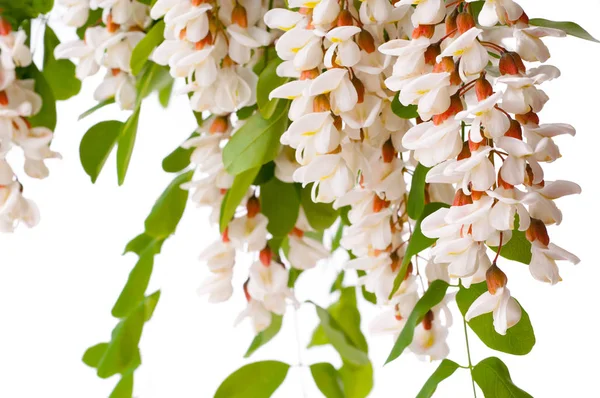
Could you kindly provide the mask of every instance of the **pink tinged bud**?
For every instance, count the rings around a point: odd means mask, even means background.
[[[364,29],[358,34],[357,43],[359,47],[359,48],[370,54],[371,53],[373,53],[376,49],[376,48],[373,36],[366,30]]]
[[[432,329],[434,317],[434,314],[430,309],[426,314],[422,322],[423,326],[424,329],[428,331]]]
[[[531,242],[539,241],[542,245],[547,246],[549,245],[550,241],[546,226],[541,220],[532,218],[529,227],[526,232],[526,238]]]
[[[331,111],[331,108],[329,100],[326,94],[321,94],[316,96],[313,100],[313,112],[318,113],[323,112],[327,112]]]
[[[523,140],[522,129],[521,124],[516,120],[511,118],[510,121],[510,126],[508,130],[504,135],[507,137],[517,138],[515,139]]]
[[[440,73],[445,72],[450,73],[450,83],[453,85],[461,85],[462,81],[459,74],[457,70],[457,66],[454,62],[453,57],[444,57],[441,61],[435,64],[433,71],[435,73]]]
[[[217,116],[213,121],[209,129],[210,134],[223,133],[227,131],[228,125],[228,121],[226,117],[222,116]]]
[[[352,15],[348,10],[343,10],[339,13],[336,24],[338,27],[343,26],[353,26],[354,23]]]
[[[238,3],[237,2],[232,12],[231,19],[232,23],[236,24],[243,28],[247,28],[248,26],[247,14],[246,10],[243,6]]]
[[[266,246],[265,248],[261,250],[259,254],[259,258],[261,262],[264,266],[269,267],[271,263],[273,255],[272,250],[268,247],[270,246]]]
[[[478,100],[478,101],[482,101],[490,97],[494,93],[493,88],[490,82],[483,76],[476,80],[475,86],[475,90]]]
[[[255,196],[252,196],[248,201],[246,206],[247,210],[247,217],[249,218],[253,218],[258,214],[260,213],[261,208],[259,199]]]
[[[417,39],[421,37],[425,37],[429,39],[431,39],[433,36],[435,32],[435,25],[420,25],[414,29],[412,33],[412,37],[413,39]]]
[[[7,106],[9,103],[8,95],[7,95],[6,91],[0,91],[0,105],[5,106]]]
[[[457,158],[458,161],[471,157],[470,140],[468,141],[470,142],[465,142],[463,143],[463,147]]]
[[[516,119],[520,124],[525,126],[529,124],[539,125],[540,120],[538,115],[532,111],[530,111],[530,112],[526,114],[516,115]]]
[[[450,37],[454,37],[456,34],[457,29],[458,31],[457,20],[458,13],[457,9],[454,9],[456,10],[446,17],[445,24],[446,32],[446,36]]]
[[[505,273],[494,263],[486,272],[486,280],[489,293],[493,295],[497,292],[497,290],[506,286],[507,282],[507,277]]]
[[[428,47],[424,54],[425,63],[432,66],[436,64],[436,59],[441,53],[440,45],[438,43],[434,43]]]
[[[447,120],[453,117],[460,112],[464,110],[464,106],[460,97],[457,93],[451,97],[451,103],[448,109],[443,113],[438,115],[434,115],[432,119],[433,123],[437,126],[443,123]]]
[[[464,12],[463,12],[459,14],[458,15],[456,19],[456,23],[459,33],[462,34],[466,32],[472,28],[476,26],[473,16],[471,14]]]
[[[456,191],[452,206],[454,207],[458,207],[466,205],[473,204],[473,200],[471,196],[465,194],[462,189],[460,189]]]
[[[520,56],[515,52],[507,52],[502,54],[499,62],[499,70],[502,75],[518,75],[527,71]]]
[[[397,152],[396,151],[390,138],[384,144],[382,148],[382,157],[384,162],[387,163],[391,163],[396,157]]]

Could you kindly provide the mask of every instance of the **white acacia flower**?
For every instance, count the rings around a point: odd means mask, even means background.
[[[304,165],[308,164],[318,155],[323,155],[336,149],[340,143],[340,133],[334,125],[334,121],[330,112],[321,112],[319,113],[310,113],[303,116],[293,122],[281,137],[281,143],[296,149],[296,159],[299,164]]]
[[[460,57],[459,73],[462,79],[466,82],[471,77],[480,74],[488,64],[489,60],[489,56],[487,50],[479,42],[477,38],[484,30],[474,27],[459,36],[447,46],[437,58],[437,61],[440,62],[442,58],[449,56],[456,57]]]
[[[354,186],[354,177],[340,153],[317,156],[308,164],[297,169],[294,173],[294,181],[302,183],[305,186],[310,183],[314,183],[312,188],[311,195],[313,201],[327,203],[332,202],[337,198],[342,196]]]
[[[549,36],[552,37],[566,37],[566,33],[564,31],[557,29],[542,27],[530,27],[522,29],[515,28],[514,35],[516,42],[517,51],[523,60],[531,62],[546,62],[550,57],[549,50],[540,38]]]
[[[89,15],[90,7],[89,0],[59,0],[58,3],[66,9],[62,16],[62,20],[67,26],[76,27],[78,28],[84,25],[88,19]]]
[[[56,59],[77,59],[76,76],[78,79],[82,80],[97,73],[100,67],[100,63],[96,59],[96,52],[110,36],[106,29],[100,26],[87,28],[85,34],[85,40],[74,41],[60,44],[55,48],[54,53]]]
[[[264,17],[264,21],[267,26],[272,29],[278,29],[284,31],[288,31],[292,29],[302,21],[306,18],[300,13],[285,9],[279,8],[275,8],[266,12]]]
[[[538,162],[551,162],[556,160],[561,157],[560,151],[558,147],[552,139],[557,136],[567,134],[575,137],[576,132],[572,125],[557,123],[556,124],[530,125],[523,126],[523,134],[527,141],[531,146],[537,148],[533,156]],[[539,144],[544,141],[543,145]]]
[[[433,360],[441,360],[448,356],[449,352],[449,347],[446,340],[448,335],[448,327],[442,324],[438,321],[434,320],[428,329],[424,325],[422,321],[415,329],[415,333],[409,349],[418,356],[426,356]]]
[[[437,125],[430,121],[418,124],[408,130],[403,137],[402,142],[403,147],[407,149],[414,150],[414,158],[427,167],[431,167],[457,156],[462,149],[463,144],[460,134],[461,122],[451,119],[447,119],[444,123]]]
[[[289,250],[287,257],[291,265],[295,268],[304,270],[314,268],[318,262],[329,257],[330,253],[323,245],[321,242],[304,236],[297,236],[292,233],[289,237]]]
[[[347,249],[352,251],[357,255],[364,255],[366,250],[372,249],[379,250],[385,250],[392,242],[392,231],[390,223],[392,212],[389,208],[376,213],[370,214],[357,223],[347,228],[344,236],[341,241],[342,246]]]
[[[402,0],[395,3],[394,6],[397,7],[416,5],[414,12],[412,15],[411,19],[414,26],[423,25],[434,25],[440,23],[444,18],[446,14],[446,6],[443,0]]]
[[[249,252],[259,251],[265,247],[267,240],[267,228],[268,220],[264,215],[259,213],[252,217],[245,216],[233,219],[228,225],[228,236],[233,246],[239,250],[245,250]]]
[[[497,140],[497,146],[505,150],[509,155],[504,161],[501,168],[500,173],[503,180],[512,185],[519,185],[524,183],[526,172],[526,167],[528,163],[532,170],[534,178],[533,183],[538,184],[543,180],[544,176],[543,170],[536,159],[535,153],[544,151],[545,147],[549,139],[539,141],[535,149],[523,141],[512,137],[502,137]]]
[[[511,297],[510,292],[505,286],[497,289],[494,295],[487,291],[485,292],[473,302],[466,315],[466,320],[469,321],[478,316],[491,312],[493,313],[493,321],[494,327],[497,333],[502,335],[506,335],[507,329],[518,323],[521,318],[521,308],[514,298]]]
[[[517,114],[525,114],[531,111],[536,113],[540,112],[549,98],[544,91],[540,90],[535,87],[536,79],[530,77],[508,76],[509,75],[498,78],[497,82],[506,84],[507,87],[503,95],[501,107],[507,112]]]
[[[281,315],[285,314],[286,304],[286,300],[290,299],[293,300],[293,296],[287,285],[289,276],[289,271],[283,265],[273,262],[266,266],[262,262],[258,261],[250,266],[249,277],[249,281],[247,287],[249,295],[254,299],[260,301],[268,311]]]
[[[529,205],[529,212],[532,218],[539,219],[547,225],[555,224],[558,225],[562,222],[562,213],[555,204],[554,200],[561,197],[581,193],[581,188],[578,184],[568,181],[558,180],[556,181],[546,181],[544,187],[538,187],[534,186],[529,189],[523,201]]]
[[[493,165],[488,158],[488,155],[493,148],[483,146],[471,153],[471,157],[460,160],[449,160],[439,164],[431,169],[428,173],[426,179],[427,183],[457,183],[460,188],[467,194],[471,193],[471,189],[475,191],[487,191],[495,182],[496,173]]]
[[[94,99],[99,102],[112,98],[119,104],[122,109],[133,109],[136,101],[137,95],[134,78],[130,75],[124,72],[117,72],[116,74],[111,71],[109,71],[100,85],[96,89],[94,93]]]
[[[329,94],[329,99],[332,112],[337,115],[350,111],[355,107],[358,101],[358,95],[356,89],[350,80],[347,69],[334,68],[326,71],[313,80],[309,89],[309,95],[314,96],[322,94]]]
[[[218,303],[226,301],[230,298],[233,293],[233,288],[232,283],[233,273],[232,269],[225,268],[216,272],[212,272],[202,283],[196,292],[200,295],[209,295],[209,302],[214,303]]]
[[[399,100],[404,106],[413,105],[418,105],[418,112],[423,120],[428,120],[434,115],[443,113],[449,108],[451,103],[450,80],[450,73],[442,72],[444,73],[431,73],[417,77],[405,84],[400,92]]]
[[[217,272],[232,269],[235,263],[235,249],[231,244],[223,242],[223,240],[219,239],[211,244],[203,250],[199,257],[200,261],[206,262],[209,269],[213,272]]]
[[[32,55],[28,46],[26,45],[27,35],[23,29],[4,36],[0,36],[0,62],[3,68],[8,69],[14,69],[18,67],[26,67],[30,65],[32,61]]]
[[[480,12],[478,20],[481,25],[487,27],[493,27],[500,22],[503,24],[516,21],[520,18],[523,13],[522,7],[512,0],[486,0]],[[476,0],[467,0],[467,2],[472,2]]]
[[[293,61],[294,67],[298,70],[310,70],[319,66],[323,61],[322,39],[314,34],[313,31],[302,28],[298,26],[284,33],[275,44],[275,46],[278,56],[285,61]]]
[[[243,321],[246,317],[251,319],[254,330],[257,334],[269,327],[272,321],[272,313],[268,310],[267,310],[262,302],[252,299],[248,301],[247,307],[240,313],[236,319],[235,324],[236,325]]]
[[[529,267],[532,276],[537,280],[549,283],[553,285],[562,280],[559,274],[559,270],[556,261],[561,260],[568,261],[575,265],[579,263],[581,259],[569,252],[552,243],[550,243],[547,247],[537,240],[532,243],[531,251],[532,257]]]
[[[7,185],[0,186],[0,232],[12,232],[20,223],[24,223],[27,227],[31,228],[35,226],[39,223],[39,210],[34,202],[24,197],[21,192],[21,184],[15,181]]]
[[[528,211],[522,203],[526,193],[514,188],[510,189],[506,189],[502,187],[498,187],[493,191],[488,191],[487,194],[491,197],[497,200],[490,213],[490,225],[499,231],[514,230],[516,217],[518,214],[520,225],[516,226],[519,231],[525,231],[529,228],[530,222],[530,217]]]
[[[360,49],[356,43],[352,40],[353,36],[360,32],[361,28],[354,26],[341,26],[333,29],[328,32],[325,37],[332,43],[325,53],[324,63],[327,68],[332,68],[334,61],[336,65],[347,67],[351,67],[357,64],[360,60]]]
[[[471,116],[475,116],[471,124],[469,139],[477,144],[482,141],[484,137],[496,139],[501,137],[506,133],[510,126],[510,121],[507,115],[495,107],[504,94],[500,91],[479,102],[473,107],[465,111],[459,112],[456,116],[456,120],[464,120]],[[481,127],[483,127],[483,136],[481,133]]]

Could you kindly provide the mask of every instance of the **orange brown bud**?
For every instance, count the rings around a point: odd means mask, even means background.
[[[222,133],[226,132],[226,131],[228,127],[228,122],[227,117],[223,116],[217,116],[213,121],[209,129],[210,134]]]
[[[431,330],[433,321],[434,319],[434,314],[430,309],[426,314],[422,322],[424,330]]]
[[[510,137],[515,138],[521,140],[523,139],[522,133],[522,129],[521,125],[517,120],[510,118],[510,126],[506,133],[504,134],[506,137]]]
[[[450,83],[453,85],[458,85],[462,83],[462,81],[456,67],[456,65],[454,62],[453,57],[444,57],[441,61],[435,64],[433,71],[435,73],[439,73],[446,72],[451,74],[450,79]]]
[[[268,245],[265,248],[260,251],[259,256],[260,261],[264,266],[269,267],[271,263],[273,255],[272,251]]]
[[[7,106],[9,103],[8,95],[7,95],[6,91],[2,90],[4,91],[0,91],[0,105],[5,106]]]
[[[113,19],[112,14],[109,14],[107,18],[106,26],[109,33],[113,33],[117,31],[120,27],[120,25],[113,22]]]
[[[473,204],[473,200],[471,196],[465,194],[462,189],[458,189],[455,194],[455,195],[452,206],[454,207],[458,207],[466,205]]]
[[[373,213],[377,213],[384,209],[389,207],[391,203],[390,201],[385,200],[381,198],[376,194],[374,195],[373,208]]]
[[[364,85],[361,80],[354,76],[351,81],[357,93],[357,103],[360,104],[364,102],[365,89]]]
[[[470,152],[471,153],[477,150],[481,146],[484,144],[484,140],[483,140],[480,142],[475,142],[470,139],[470,136],[471,132],[469,131],[468,147]]]
[[[506,189],[513,189],[514,187],[514,185],[508,183],[502,179],[501,174],[502,173],[498,173],[497,180],[498,178],[498,185],[503,188]]]
[[[384,163],[391,163],[394,159],[396,157],[396,153],[397,153],[394,147],[391,139],[389,139],[383,144],[382,151],[382,156]]]
[[[296,227],[294,227],[290,233],[289,234],[289,235],[294,236],[301,238],[304,236],[304,231]]]
[[[0,36],[5,36],[9,35],[12,31],[12,26],[7,20],[0,18]]]
[[[232,60],[229,56],[230,55],[227,55],[223,58],[222,63],[222,67],[224,68],[231,67],[236,65],[236,62]]]
[[[488,290],[493,296],[496,293],[498,289],[506,286],[507,282],[507,277],[505,273],[494,263],[486,272],[486,279]]]
[[[525,126],[529,124],[539,125],[540,120],[538,115],[532,111],[528,112],[530,113],[515,116],[517,121],[523,125]]]
[[[302,71],[300,76],[300,80],[310,80],[314,79],[319,76],[320,72],[319,72],[318,68],[314,68],[314,69]]]
[[[359,48],[370,54],[371,53],[373,53],[376,49],[374,40],[373,36],[366,30],[364,29],[358,34],[357,43],[359,47]]]
[[[213,40],[213,38],[211,32],[209,31],[205,37],[199,41],[195,43],[195,49],[198,50],[202,50],[205,46],[210,45],[212,44]]]
[[[439,43],[435,43],[430,45],[424,53],[425,63],[429,65],[435,65],[437,56],[441,54],[441,51]]]
[[[231,19],[232,23],[236,24],[243,28],[247,28],[248,26],[248,22],[246,9],[243,6],[236,2],[236,4],[232,11]]]
[[[475,84],[475,90],[478,100],[478,101],[482,101],[493,95],[494,92],[491,83],[483,76],[478,79],[477,80]]]
[[[462,34],[474,27],[476,26],[475,21],[473,17],[470,13],[463,12],[459,14],[458,15],[456,19],[456,23],[459,33]]]
[[[451,103],[449,108],[443,113],[438,115],[434,115],[431,119],[436,126],[441,124],[450,118],[453,117],[460,112],[464,110],[464,106],[460,97],[457,93],[451,97]]]
[[[338,27],[343,26],[352,26],[354,23],[352,15],[346,8],[339,13],[336,24]]]
[[[222,236],[222,242],[225,243],[229,243],[230,241],[228,234],[228,228],[226,228],[223,233]]]
[[[473,190],[471,193],[471,197],[473,201],[477,201],[481,199],[481,197],[486,196],[488,195],[484,192],[486,191],[477,191]]]
[[[317,113],[322,112],[327,112],[331,111],[331,108],[329,100],[326,94],[321,94],[316,96],[313,100],[313,112]]]
[[[457,25],[457,21],[458,11],[456,8],[451,14],[447,16],[445,21],[446,35],[448,37],[454,37],[458,28]]]
[[[412,33],[412,37],[413,39],[417,39],[421,37],[425,37],[429,39],[431,39],[433,36],[435,32],[435,25],[420,25],[414,29]]]
[[[525,72],[526,70],[525,66],[520,56],[515,52],[507,52],[502,54],[499,62],[499,70],[502,75],[518,75]]]
[[[547,246],[549,245],[550,241],[546,226],[541,220],[532,218],[531,219],[530,225],[526,232],[526,238],[531,242],[539,241],[542,245]]]
[[[343,121],[341,117],[337,115],[335,115],[334,117],[333,115],[334,123],[334,127],[339,131],[341,131],[343,127]],[[362,133],[362,128],[361,131]]]
[[[255,196],[253,194],[253,196],[249,198],[247,204],[246,203],[247,213],[247,217],[249,218],[253,218],[258,214],[260,213],[261,209],[260,203],[259,199]]]
[[[409,262],[404,280],[407,280],[412,274],[414,270],[414,267],[412,262]]]
[[[463,145],[463,147],[457,158],[458,161],[471,157],[471,152],[469,142],[464,142]]]
[[[247,279],[243,286],[243,289],[245,297],[248,303],[249,302],[253,299],[252,298],[249,293],[248,288],[249,279]]]

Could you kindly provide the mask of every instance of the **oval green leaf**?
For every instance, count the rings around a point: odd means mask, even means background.
[[[327,398],[346,398],[343,391],[343,385],[339,374],[335,367],[329,363],[317,363],[310,366],[310,371],[317,386],[323,395]]]
[[[276,68],[283,62],[280,58],[276,57],[271,60],[265,68],[260,74],[257,85],[257,103],[259,111],[263,118],[270,119],[274,114],[281,99],[275,98],[269,100],[269,95],[271,91],[289,81],[289,78],[281,77],[276,74]]]
[[[214,398],[270,398],[283,382],[286,377],[290,367],[289,365],[278,361],[262,361],[249,364],[242,367],[226,378],[215,393]]]
[[[223,233],[234,215],[237,208],[246,194],[258,174],[260,167],[256,167],[245,171],[235,177],[231,188],[227,192],[222,202],[220,214],[220,219],[219,224],[221,233]]]
[[[412,177],[411,187],[410,192],[408,197],[407,212],[410,218],[414,220],[418,220],[423,212],[425,205],[425,179],[427,174],[430,169],[424,166],[419,163],[416,168]]]
[[[431,398],[434,394],[439,384],[443,381],[449,377],[458,369],[459,365],[451,360],[444,359],[438,367],[426,382],[418,394],[416,398]]]
[[[600,41],[595,38],[588,32],[578,24],[573,22],[557,21],[553,21],[541,18],[537,18],[533,19],[530,19],[529,24],[536,26],[545,27],[559,29],[563,31],[567,34],[576,37],[586,40],[595,42],[600,44]]]
[[[270,324],[267,328],[256,335],[247,351],[244,356],[244,358],[250,357],[257,349],[266,344],[278,334],[281,328],[282,324],[283,317],[280,315],[273,314],[272,319]]]
[[[392,102],[391,106],[394,113],[401,118],[406,119],[413,119],[418,117],[419,115],[417,111],[417,106],[415,105],[404,106],[399,100],[399,93],[397,93]]]
[[[81,141],[79,150],[81,163],[85,171],[91,178],[92,184],[96,181],[123,128],[124,124],[118,121],[103,121],[90,128],[83,137]]]
[[[483,360],[473,367],[472,374],[473,378],[481,389],[485,397],[504,398],[532,398],[532,396],[515,385],[512,381],[509,370],[506,366],[499,358],[494,357],[490,357]]]
[[[295,185],[282,182],[274,177],[268,182],[262,185],[260,190],[261,212],[269,219],[267,229],[274,237],[281,237],[285,236],[294,228],[299,214],[300,202],[299,194]]]
[[[163,36],[164,34],[165,24],[163,20],[161,19],[152,27],[141,41],[137,44],[132,53],[130,63],[131,71],[134,76],[139,74],[144,66],[147,62],[153,50],[164,40]]]
[[[316,203],[312,201],[311,194],[312,184],[310,184],[301,190],[301,203],[310,226],[316,230],[321,231],[332,226],[340,214],[339,210],[335,210],[331,204],[327,203]]]

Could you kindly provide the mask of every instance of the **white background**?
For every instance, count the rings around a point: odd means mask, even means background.
[[[184,98],[176,99],[167,113],[152,99],[144,106],[137,142],[125,186],[117,187],[114,155],[109,160],[96,186],[92,185],[79,163],[78,144],[85,131],[99,120],[126,117],[110,107],[79,123],[76,116],[95,104],[90,96],[96,81],[86,83],[80,97],[58,105],[60,118],[53,147],[64,155],[64,160],[50,162],[51,177],[43,182],[25,180],[26,195],[37,201],[42,213],[42,223],[32,231],[21,227],[16,234],[1,236],[0,293],[0,398],[107,398],[118,379],[101,380],[79,360],[88,346],[107,340],[116,321],[109,312],[137,258],[131,254],[120,256],[126,243],[143,230],[144,220],[155,200],[173,177],[161,171],[161,159],[191,133],[195,125]],[[567,122],[577,127],[578,136],[558,138],[564,158],[546,167],[548,179],[571,179],[583,185],[583,195],[558,201],[566,216],[561,227],[550,229],[553,241],[582,257],[580,265],[561,264],[562,283],[553,287],[535,282],[522,264],[504,264],[512,291],[530,314],[538,342],[531,353],[524,357],[497,354],[471,337],[474,362],[496,354],[507,363],[516,384],[536,397],[597,397],[599,348],[597,332],[600,325],[597,310],[600,270],[597,259],[599,218],[597,209],[600,192],[597,172],[600,153],[600,115],[598,70],[600,66],[600,45],[573,38],[547,40],[553,55],[552,63],[562,69],[563,77],[544,86],[551,99],[541,116],[544,122]],[[240,287],[245,276],[238,272],[238,289],[228,304],[210,305],[194,293],[207,271],[196,257],[203,247],[214,239],[216,232],[207,226],[207,212],[189,206],[175,236],[168,240],[156,262],[151,286],[163,292],[152,322],[147,325],[142,340],[143,365],[136,373],[136,396],[144,398],[211,397],[222,380],[246,361],[241,358],[253,336],[248,323],[233,329],[233,321],[245,303]],[[419,362],[411,353],[382,368],[393,342],[390,338],[369,336],[371,357],[376,369],[376,386],[370,397],[413,397],[437,364]],[[316,323],[314,309],[306,305],[299,312],[297,325],[291,311],[286,316],[281,334],[254,355],[253,360],[274,359],[299,364],[296,330],[304,348]],[[597,0],[561,1],[520,1],[530,16],[578,22],[600,38],[600,4]],[[298,285],[298,299],[312,298],[323,306],[328,303],[327,289],[337,266],[324,266],[302,275]],[[275,397],[320,397],[305,367],[294,367]],[[472,397],[469,373],[460,369],[438,389],[437,397]],[[339,358],[330,347],[301,350],[301,360],[305,365],[327,359],[339,364]],[[457,322],[450,335],[451,359],[466,364],[462,326]],[[364,330],[378,309],[365,304],[363,320]]]

